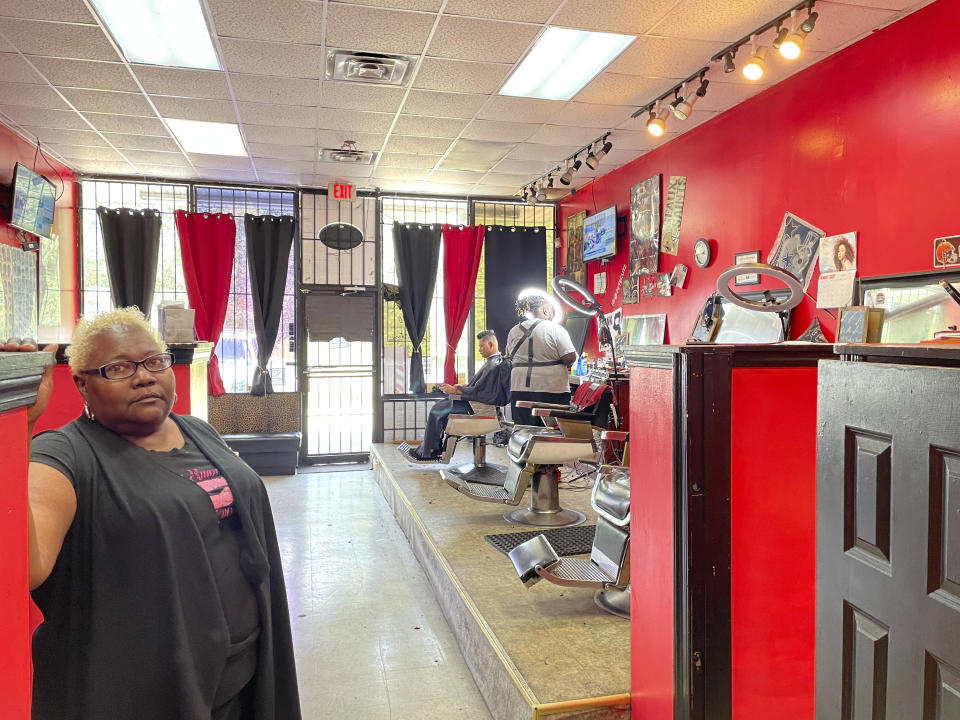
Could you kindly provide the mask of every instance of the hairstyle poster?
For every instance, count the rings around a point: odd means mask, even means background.
[[[661,176],[657,174],[631,187],[630,221],[629,272],[631,276],[650,274],[656,275],[658,264],[660,227],[660,192]]]
[[[825,236],[824,232],[787,211],[784,216],[776,241],[767,259],[767,263],[791,272],[803,283],[804,291],[808,287],[817,261],[820,241]]]
[[[934,268],[942,268],[960,265],[960,236],[948,236],[934,239]]]
[[[821,241],[819,259],[821,273],[826,273],[856,270],[857,264],[857,244],[856,231],[838,235],[826,237]]]
[[[639,303],[639,278],[635,276],[633,277],[624,277],[622,280],[622,301],[624,305]]]
[[[685,190],[687,178],[683,176],[670,176],[668,184],[668,191],[664,216],[662,234],[660,245],[660,251],[666,254],[677,255],[678,251],[678,238],[682,219]]]
[[[584,210],[568,217],[567,222],[566,267],[566,275],[583,286],[586,282],[586,268],[583,258],[583,225],[588,211]]]

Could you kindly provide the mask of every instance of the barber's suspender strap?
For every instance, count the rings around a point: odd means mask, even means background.
[[[532,334],[535,328],[542,320],[539,319],[534,321],[527,327],[523,328],[523,335],[517,342],[506,357],[512,361],[517,351],[526,339],[528,343],[528,358],[526,362],[522,362],[514,363],[514,366],[526,367],[527,371],[525,379],[525,386],[529,388],[531,381],[533,367],[540,367],[564,364],[561,359],[550,361],[532,361],[534,351]]]

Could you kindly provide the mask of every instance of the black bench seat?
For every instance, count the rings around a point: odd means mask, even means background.
[[[301,432],[286,432],[282,433],[248,433],[222,434],[223,439],[230,448],[238,453],[240,457],[260,475],[290,475],[296,473],[301,437]]]

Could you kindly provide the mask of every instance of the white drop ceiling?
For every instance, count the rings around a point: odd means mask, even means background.
[[[584,166],[575,177],[574,187],[626,163],[929,2],[913,0],[824,0],[815,4],[820,16],[802,59],[790,63],[768,55],[768,74],[757,84],[712,67],[709,90],[687,122],[669,118],[665,137],[655,141],[630,114],[705,65],[713,54],[796,4],[796,0],[389,0],[204,0],[224,72],[175,69],[127,63],[85,0],[0,0],[0,120],[81,174],[319,186],[338,178],[389,191],[508,197],[590,141],[611,130],[614,149],[594,173]],[[502,97],[495,94],[547,25],[637,35],[633,44],[569,102]],[[418,59],[411,84],[402,88],[321,80],[327,49],[410,54]],[[163,123],[163,117],[239,123],[250,158],[185,154]],[[320,161],[320,150],[354,140],[358,148],[379,153],[373,166],[346,166]]]

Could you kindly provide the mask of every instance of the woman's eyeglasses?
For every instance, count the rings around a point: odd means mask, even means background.
[[[120,380],[129,378],[136,374],[138,367],[142,365],[148,372],[157,373],[172,367],[174,356],[170,353],[160,353],[148,357],[140,361],[121,360],[105,364],[96,369],[82,371],[86,374],[93,375],[98,374],[108,380]]]

